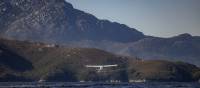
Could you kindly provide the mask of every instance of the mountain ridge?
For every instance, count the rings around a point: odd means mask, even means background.
[[[13,38],[12,37],[25,40],[26,39],[33,40],[31,39],[45,41],[46,39],[48,42],[47,38],[51,38],[53,41],[58,42],[65,40],[62,42],[86,39],[93,40],[111,40],[118,41],[122,42],[135,41],[144,37],[144,35],[140,32],[134,29],[118,23],[107,21],[108,20],[99,20],[95,17],[94,16],[79,10],[74,9],[69,3],[65,2],[62,0],[64,2],[55,3],[44,5],[40,1],[36,0],[37,1],[30,1],[30,3],[39,2],[37,3],[41,3],[36,5],[33,5],[33,11],[29,11],[31,12],[27,16],[23,16],[20,20],[17,20],[9,25],[5,32],[1,32],[1,34],[5,35],[7,37]],[[28,12],[22,10],[22,11],[19,14]],[[26,6],[26,8],[32,8],[32,4],[31,6]],[[43,7],[39,9],[40,4]],[[54,0],[50,0],[51,2],[56,1]],[[39,8],[38,10],[34,11],[34,9],[38,9],[37,8]],[[4,25],[4,22],[2,22],[2,25]],[[29,2],[25,2],[23,3],[27,3]],[[70,6],[67,5],[69,4]],[[79,35],[76,34],[78,33]],[[138,36],[133,36],[136,35]]]
[[[200,52],[200,47],[199,49],[200,41],[200,37],[196,36],[192,36],[189,34],[184,34],[177,36],[169,38],[162,38],[144,35],[143,33],[133,28],[129,28],[128,26],[114,22],[111,22],[107,20],[99,20],[94,16],[85,12],[78,10],[73,8],[72,4],[69,3],[64,0],[25,0],[21,1],[17,0],[1,0],[0,3],[0,36],[5,38],[9,38],[15,40],[23,40],[43,42],[45,43],[62,45],[80,47],[92,48],[96,48],[108,51],[117,54],[132,56],[135,56],[146,59],[165,59],[174,61],[183,61],[198,65],[199,67],[200,63],[198,52]]]

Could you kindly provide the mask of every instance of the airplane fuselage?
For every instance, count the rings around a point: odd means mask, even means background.
[[[87,68],[97,68],[98,73],[99,72],[103,70],[103,68],[113,67],[117,67],[119,65],[116,64],[114,65],[86,65]]]

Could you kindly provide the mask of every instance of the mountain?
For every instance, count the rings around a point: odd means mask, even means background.
[[[92,15],[79,10],[73,8],[71,4],[68,3],[63,0],[25,0],[21,1],[15,0],[2,0],[0,1],[1,5],[1,14],[0,21],[1,21],[0,25],[1,29],[0,32],[3,36],[11,38],[16,38],[22,40],[35,40],[53,42],[61,42],[85,40],[96,40],[94,41],[108,40],[121,42],[125,42],[136,41],[145,37],[142,33],[136,30],[137,29],[130,28],[125,25],[114,22],[112,22],[105,20],[99,20],[95,17]]]
[[[200,66],[200,55],[198,54],[200,51],[200,36],[192,36],[188,34],[184,34],[176,36],[169,38],[162,38],[149,36],[142,33],[133,28],[129,28],[128,26],[114,22],[112,22],[105,20],[100,20],[92,15],[76,9],[69,3],[64,0],[4,0],[0,0],[0,36],[5,38],[21,40],[37,41],[52,44],[56,44],[69,47],[96,48],[107,51],[117,54],[128,56],[135,56],[146,59],[160,59],[176,61],[181,61],[188,62]]]
[[[198,65],[200,65],[200,60],[199,62],[200,54],[199,56],[200,48],[200,38],[198,37],[192,36],[188,34],[184,34],[170,38],[147,38],[140,40],[132,45],[131,46],[130,52],[136,54],[142,58],[151,59],[161,59],[159,58],[166,59],[176,61],[183,61],[191,63]]]
[[[109,41],[92,41],[88,40],[82,41],[73,42],[66,44],[66,46],[71,47],[76,47],[95,48],[101,49],[117,54],[127,56],[134,56],[148,60],[152,60],[158,59],[174,61],[182,61],[186,62],[200,66],[200,59],[199,61],[200,55],[199,56],[200,48],[200,37],[196,36],[192,36],[189,34],[182,34],[177,36],[169,38],[149,37],[144,38],[140,40],[133,42],[125,43]]]
[[[186,82],[191,81],[197,81],[200,77],[200,68],[194,65],[186,63],[180,62],[172,62],[160,60],[144,60],[133,57],[126,57],[112,54],[101,50],[89,48],[72,48],[64,47],[56,45],[34,42],[26,41],[18,41],[14,40],[0,39],[0,48],[1,52],[0,57],[1,62],[0,63],[0,82],[13,81],[33,81],[44,80],[52,82],[64,81],[71,82],[84,81],[102,81],[119,80],[125,82],[132,80],[137,80],[144,79],[152,81],[182,81]],[[99,72],[92,68],[87,68],[86,65],[102,65],[102,64],[106,65],[111,64],[116,64],[119,66],[112,68],[104,68],[102,72]]]

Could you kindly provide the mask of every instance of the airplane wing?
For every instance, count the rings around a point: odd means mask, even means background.
[[[86,65],[86,67],[92,67],[96,68],[109,67],[117,67],[119,65]]]
[[[105,65],[102,67],[115,67],[119,65],[117,65]]]
[[[100,66],[90,65],[86,65],[86,67],[90,67],[99,68],[104,66]]]

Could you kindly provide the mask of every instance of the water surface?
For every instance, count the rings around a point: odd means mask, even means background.
[[[45,83],[29,82],[4,82],[0,83],[0,88],[200,88],[200,84],[198,83],[193,83],[177,82],[157,82],[141,83],[96,83],[92,82],[88,83],[72,83],[66,82],[68,83],[64,82],[49,82]]]

